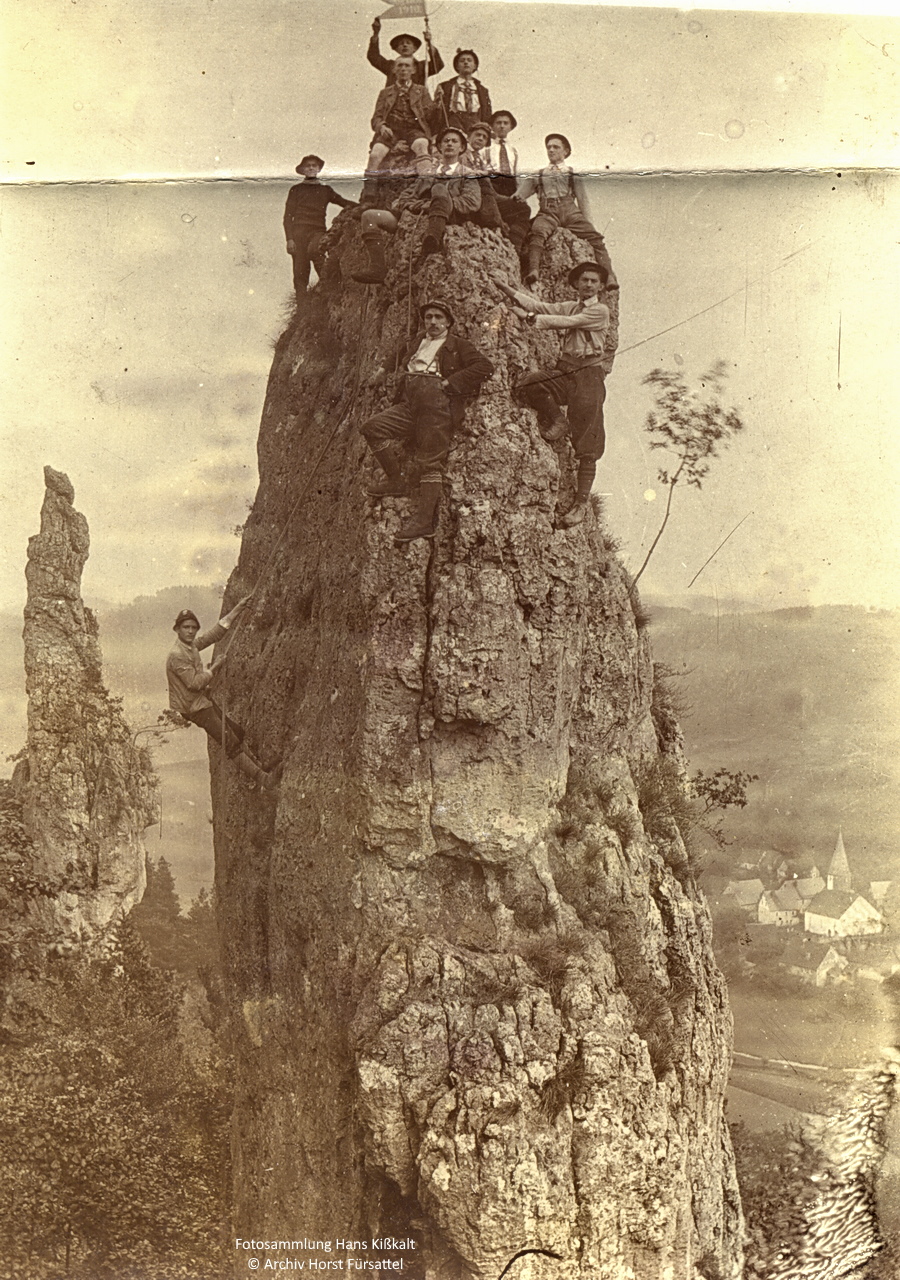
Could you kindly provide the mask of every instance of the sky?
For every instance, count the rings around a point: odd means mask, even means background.
[[[719,356],[729,362],[729,390],[747,428],[715,465],[702,491],[677,492],[671,526],[641,582],[646,592],[679,596],[723,538],[732,534],[689,591],[755,600],[761,608],[806,603],[899,604],[897,421],[898,157],[900,22],[890,18],[446,0],[430,6],[433,36],[448,60],[457,46],[476,48],[495,105],[514,109],[522,167],[541,163],[543,133],[560,128],[574,143],[573,162],[590,175],[592,213],[607,241],[622,289],[620,353],[607,387],[608,450],[597,479],[628,565],[636,569],[657,527],[663,496],[642,424],[651,403],[641,379],[658,364],[696,377]],[[0,353],[6,398],[0,432],[0,610],[22,608],[26,538],[37,530],[44,463],[69,472],[93,536],[84,589],[89,598],[123,602],[174,584],[223,582],[237,559],[239,527],[256,489],[255,442],[268,370],[291,290],[280,215],[297,160],[312,149],[353,195],[370,137],[368,121],[382,79],[364,60],[371,19],[383,6],[305,0],[31,0],[0,5],[7,64],[2,92],[13,127],[1,150],[0,251],[5,307]],[[385,37],[410,25],[385,23]]]

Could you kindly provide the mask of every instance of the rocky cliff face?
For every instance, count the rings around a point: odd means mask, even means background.
[[[146,753],[136,748],[119,704],[104,688],[97,622],[80,597],[81,575],[90,550],[87,519],[74,509],[74,490],[67,476],[46,466],[40,533],[29,540],[26,576],[28,587],[24,629],[28,730],[24,757],[14,773],[14,788],[23,807],[24,826],[35,851],[37,872],[61,888],[56,896],[43,899],[44,924],[59,943],[101,936],[106,927],[139,899],[145,884],[143,830],[156,819],[155,778]]]
[[[389,1258],[414,1277],[496,1277],[519,1249],[550,1249],[561,1259],[523,1258],[511,1274],[605,1280],[738,1276],[742,1222],[722,1104],[731,1050],[726,987],[712,958],[709,916],[674,819],[680,762],[677,727],[654,680],[649,642],[609,532],[596,512],[572,531],[554,530],[556,502],[571,485],[571,456],[541,441],[532,412],[515,405],[510,387],[531,363],[553,359],[554,338],[525,329],[508,312],[486,273],[499,267],[518,279],[514,254],[492,231],[450,227],[446,255],[411,269],[423,229],[408,218],[388,248],[388,284],[369,293],[345,279],[365,258],[352,218],[331,233],[333,271],[277,345],[259,440],[261,483],[229,598],[258,583],[254,603],[231,638],[227,706],[264,748],[285,753],[286,771],[277,802],[251,790],[213,748],[217,882],[239,1061],[236,1235],[259,1240],[368,1241],[367,1259]],[[417,304],[436,295],[452,304],[460,332],[483,348],[496,367],[453,446],[435,543],[393,544],[409,500],[373,502],[364,493],[371,465],[354,427],[385,403],[385,390],[369,382],[415,323]],[[547,279],[588,254],[564,231],[551,241]],[[405,1253],[373,1246],[385,1236],[415,1244]]]

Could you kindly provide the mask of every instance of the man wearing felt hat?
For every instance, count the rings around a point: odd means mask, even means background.
[[[269,790],[277,787],[280,777],[280,763],[267,772],[252,756],[244,745],[244,732],[236,722],[224,716],[220,707],[206,693],[217,671],[225,661],[225,655],[218,656],[207,670],[199,653],[223,638],[236,618],[249,602],[251,596],[245,596],[211,628],[202,632],[196,615],[189,608],[179,612],[173,626],[177,639],[167,658],[166,669],[170,709],[203,729],[209,737],[225,748],[227,757],[234,760],[240,771]]]
[[[491,279],[515,305],[511,308],[526,324],[539,329],[559,330],[562,337],[561,352],[555,368],[535,371],[524,378],[516,387],[527,404],[536,410],[542,438],[554,442],[569,434],[578,464],[575,501],[557,525],[566,529],[584,521],[598,461],[605,449],[603,406],[605,398],[605,340],[610,321],[609,309],[599,296],[606,280],[605,268],[589,260],[572,267],[567,277],[577,294],[577,300],[558,303],[543,302],[529,292],[515,290],[496,272]],[[568,415],[563,414],[561,405],[568,405]]]
[[[322,264],[320,253],[321,243],[326,231],[326,211],[329,204],[333,203],[345,208],[355,207],[355,203],[343,197],[327,185],[320,182],[318,176],[325,163],[317,155],[305,155],[296,169],[297,173],[303,175],[304,181],[291,187],[286,202],[283,221],[287,253],[292,256],[294,288],[298,296],[305,294],[308,284],[311,264],[316,266],[317,273],[321,276]]]
[[[549,164],[519,184],[516,194],[521,201],[537,195],[540,209],[532,224],[527,246],[527,267],[525,282],[530,285],[538,280],[543,247],[550,234],[558,227],[565,227],[589,243],[597,263],[605,269],[608,289],[618,288],[603,237],[591,222],[586,186],[580,175],[566,162],[571,155],[571,146],[564,134],[553,133],[546,135],[545,142]]]
[[[453,61],[456,76],[440,83],[435,92],[435,101],[441,121],[446,125],[460,128],[465,134],[479,122],[490,124],[492,110],[489,92],[480,80],[476,79],[474,73],[479,68],[479,60],[474,51],[458,49]]]
[[[467,400],[477,394],[483,382],[493,373],[493,365],[475,346],[451,332],[455,319],[448,303],[432,299],[419,307],[424,328],[404,351],[398,366],[402,373],[392,406],[364,422],[359,428],[380,465],[385,477],[369,486],[369,494],[375,498],[407,496],[409,489],[394,447],[401,442],[411,446],[420,479],[416,511],[395,536],[398,543],[433,537],[443,475],[453,432],[461,424]],[[376,382],[384,375],[380,369]]]
[[[377,16],[372,23],[372,32],[367,53],[367,59],[370,64],[385,75],[388,83],[394,78],[395,62],[382,56],[379,44],[381,19]],[[426,29],[425,38],[428,50],[428,60],[414,59],[415,69],[413,78],[415,83],[425,86],[427,77],[437,75],[444,67],[443,60],[436,47],[431,43],[430,35]],[[392,38],[389,45],[398,57],[412,57],[421,46],[422,42],[418,37],[407,33],[403,33]]]
[[[422,249],[423,255],[439,252],[443,248],[445,228],[448,222],[460,222],[466,219],[478,219],[482,198],[478,178],[463,162],[462,157],[467,145],[466,135],[452,127],[444,130],[438,137],[439,156],[435,173],[421,176],[403,191],[390,209],[367,208],[361,218],[362,237],[369,255],[368,267],[352,273],[352,278],[362,284],[380,284],[385,280],[386,268],[383,232],[396,232],[403,211],[429,215]]]

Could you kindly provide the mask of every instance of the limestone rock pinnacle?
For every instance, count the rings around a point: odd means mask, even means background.
[[[45,488],[40,532],[29,540],[26,578],[28,587],[24,632],[28,726],[25,753],[14,774],[14,786],[23,806],[23,820],[36,852],[41,872],[61,885],[56,897],[44,900],[45,924],[58,941],[96,936],[140,898],[144,885],[144,852],[142,832],[156,817],[155,778],[146,753],[136,748],[119,703],[104,687],[97,621],[81,599],[81,575],[91,547],[87,519],[74,508],[74,489],[67,475],[45,466]]]
[[[235,1233],[244,1237],[415,1241],[410,1255],[368,1245],[368,1265],[382,1256],[418,1280],[493,1280],[519,1249],[549,1249],[563,1261],[517,1263],[516,1278],[552,1276],[557,1280],[677,1280],[740,1275],[742,1218],[723,1107],[732,1040],[725,985],[712,957],[710,916],[666,800],[683,772],[677,725],[657,712],[650,645],[610,534],[596,510],[576,529],[556,528],[556,510],[575,473],[567,441],[550,447],[512,391],[525,370],[555,359],[555,338],[517,323],[490,277],[499,268],[518,281],[517,257],[495,231],[450,225],[443,253],[420,259],[424,227],[406,215],[388,245],[385,287],[366,291],[349,279],[365,258],[357,224],[342,218],[330,234],[332,270],[277,344],[259,437],[261,487],[245,532],[232,597],[254,585],[254,603],[229,647],[228,710],[286,761],[276,813],[214,752],[216,874],[238,1065]],[[461,335],[481,348],[496,368],[453,441],[434,542],[393,543],[410,500],[366,498],[370,464],[356,427],[388,402],[398,346],[415,332],[420,303],[437,297],[450,304]],[[587,252],[567,231],[554,233],[544,257],[544,297],[565,297],[564,271]]]

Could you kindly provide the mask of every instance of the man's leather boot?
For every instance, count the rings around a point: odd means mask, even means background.
[[[438,215],[431,215],[428,219],[427,228],[422,247],[422,257],[442,251],[446,224],[446,219]]]
[[[368,251],[369,259],[368,267],[360,271],[352,273],[352,279],[357,282],[367,284],[380,284],[384,282],[386,274],[386,266],[384,244],[381,232],[377,231],[363,232],[363,239]]]
[[[391,496],[399,497],[408,495],[408,485],[404,479],[400,465],[391,447],[387,445],[386,449],[372,450],[375,457],[385,474],[383,479],[372,482],[368,486],[367,491],[370,496],[377,498]]]
[[[421,538],[432,538],[435,533],[437,505],[441,494],[442,481],[424,481],[420,485],[417,509],[414,515],[401,528],[395,537],[396,543],[405,543]]]
[[[541,246],[530,246],[527,250],[527,268],[524,282],[527,286],[538,282],[539,276],[539,271],[542,254],[542,250]]]

